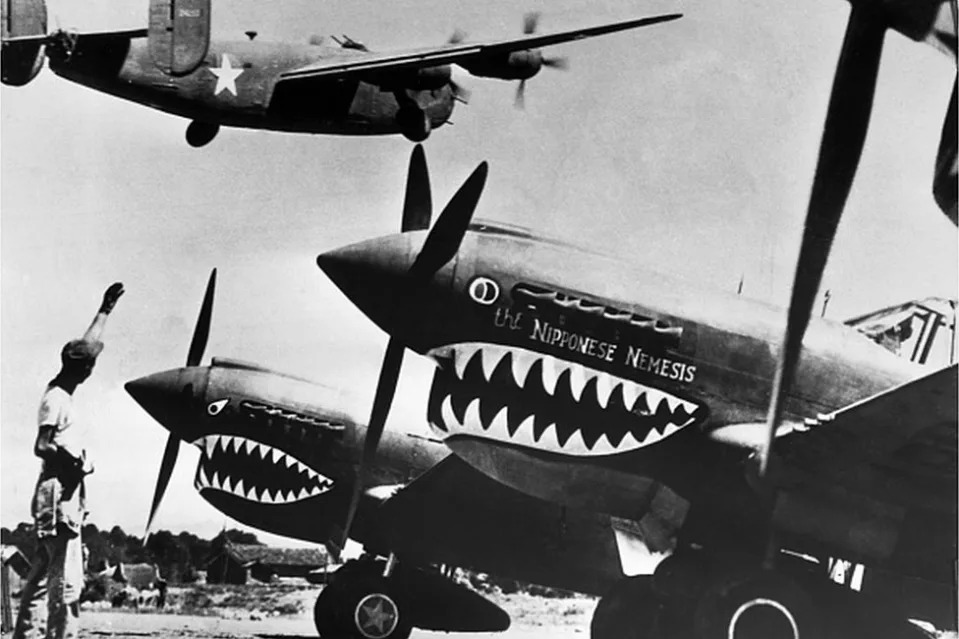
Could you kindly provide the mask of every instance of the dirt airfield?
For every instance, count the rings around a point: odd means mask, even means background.
[[[174,606],[166,611],[123,609],[89,609],[81,611],[80,638],[112,637],[117,639],[138,638],[245,639],[313,639],[317,637],[312,618],[312,606],[316,590],[297,589],[266,605],[263,598],[258,596],[260,606],[209,606],[196,615]],[[547,598],[518,593],[493,597],[512,617],[512,626],[506,633],[444,633],[413,630],[412,638],[484,639],[496,637],[502,639],[583,639],[589,636],[589,622],[596,604],[596,599],[580,596],[565,598]],[[290,614],[277,614],[276,609],[292,610],[291,602],[299,610]]]
[[[80,638],[109,637],[118,639],[151,637],[164,638],[223,639],[315,639],[316,635],[310,615],[271,617],[258,620],[189,615],[106,611],[83,614]],[[489,638],[544,639],[554,638],[559,639],[588,637],[588,617],[584,617],[579,624],[565,625],[562,620],[558,624],[540,625],[528,625],[514,622],[513,627],[505,633],[476,634],[472,633],[443,633],[414,630],[411,637],[422,639],[444,637],[451,639],[485,639]]]

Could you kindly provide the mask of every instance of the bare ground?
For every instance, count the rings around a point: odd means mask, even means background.
[[[109,637],[119,639],[166,637],[206,639],[311,639],[316,637],[311,618],[307,615],[288,617],[270,617],[262,620],[232,619],[213,616],[206,616],[104,611],[85,614],[82,618],[81,638]],[[415,630],[411,637],[423,639],[445,637],[451,639],[490,639],[494,637],[524,639],[567,639],[588,637],[588,623],[582,626],[526,625],[515,622],[513,627],[505,633],[477,634],[471,633],[438,633]]]
[[[119,639],[147,638],[238,639],[316,639],[311,610],[319,590],[311,586],[276,590],[276,586],[248,587],[241,588],[205,589],[205,597],[201,600],[173,597],[172,604],[165,612],[140,611],[129,609],[86,609],[81,614],[81,639],[108,637]],[[412,638],[485,639],[584,639],[589,636],[589,621],[596,602],[593,598],[579,597],[550,599],[523,594],[496,594],[489,596],[512,616],[511,629],[504,633],[440,633],[414,630]],[[5,632],[2,639],[9,639]]]

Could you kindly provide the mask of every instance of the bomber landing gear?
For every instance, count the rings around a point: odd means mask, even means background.
[[[186,141],[193,147],[201,147],[207,144],[213,140],[217,134],[220,128],[219,124],[203,122],[198,120],[194,120],[188,126],[186,132]]]
[[[397,122],[400,127],[402,134],[411,141],[418,143],[424,141],[429,135],[431,131],[431,123],[429,117],[425,111],[416,104],[404,104],[400,108],[396,116]]]

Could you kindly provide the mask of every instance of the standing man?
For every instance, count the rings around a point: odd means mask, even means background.
[[[39,550],[21,594],[20,606],[13,639],[33,639],[38,633],[33,618],[33,610],[43,593],[42,580],[47,580],[48,612],[45,636],[49,639],[76,639],[78,630],[79,597],[83,582],[82,548],[80,536],[85,510],[84,477],[93,469],[79,440],[72,407],[72,396],[77,386],[89,377],[103,345],[100,340],[108,316],[124,291],[122,283],[114,283],[105,291],[102,303],[92,323],[82,338],[68,342],[61,350],[61,370],[45,389],[39,409],[38,430],[34,451],[42,460],[42,470],[34,493],[32,512],[39,541]]]

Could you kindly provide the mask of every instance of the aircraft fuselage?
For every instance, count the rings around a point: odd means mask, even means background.
[[[340,541],[366,431],[347,397],[329,387],[240,362],[215,358],[211,366],[182,368],[158,373],[130,382],[126,388],[138,403],[182,441],[198,447],[200,454],[193,486],[216,509],[240,522],[279,535],[322,544]],[[383,508],[386,499],[436,466],[451,453],[436,439],[409,433],[387,432],[382,439],[375,464],[370,469],[368,487],[378,489],[362,497],[351,535],[371,553],[395,554],[418,565],[446,563],[551,586],[600,594],[622,575],[608,516],[592,512],[570,510],[512,491],[462,464],[455,485],[435,484],[411,510]]]
[[[784,314],[779,309],[732,295],[717,294],[604,255],[508,228],[476,224],[466,235],[456,256],[424,288],[406,286],[406,273],[419,251],[426,233],[406,233],[360,243],[319,256],[320,266],[379,327],[437,364],[426,416],[435,435],[472,466],[506,485],[547,500],[637,520],[650,513],[669,519],[672,533],[682,525],[693,503],[715,529],[713,535],[748,540],[762,530],[763,507],[744,470],[751,451],[718,443],[709,434],[725,425],[762,423],[765,419]],[[806,336],[801,361],[785,407],[787,421],[795,423],[858,401],[917,376],[918,369],[840,323],[814,320]],[[848,503],[839,495],[833,507],[841,513]]]
[[[363,55],[362,51],[327,46],[256,41],[212,41],[205,57],[196,69],[185,75],[168,75],[155,65],[149,51],[147,38],[105,34],[80,36],[71,47],[48,48],[49,67],[61,77],[102,92],[192,120],[225,126],[323,134],[360,135],[384,135],[404,132],[396,117],[400,107],[395,93],[365,82],[341,81],[298,83],[296,88],[276,89],[280,73],[326,58]],[[415,102],[428,118],[433,129],[449,120],[453,107],[453,94],[448,85],[433,90],[404,92],[403,96]]]

